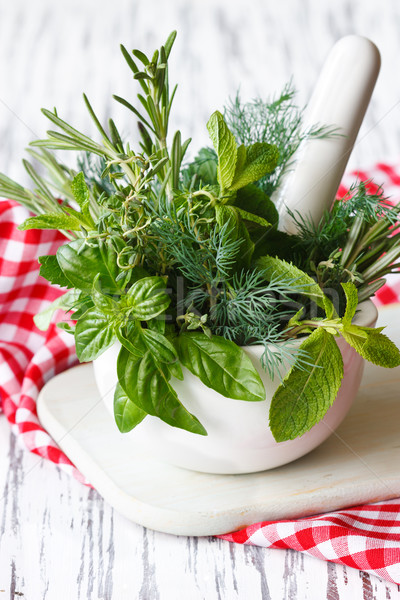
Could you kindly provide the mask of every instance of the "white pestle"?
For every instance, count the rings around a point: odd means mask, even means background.
[[[376,46],[368,39],[354,34],[338,40],[328,56],[304,115],[304,131],[316,124],[336,127],[341,135],[325,139],[308,138],[300,146],[293,157],[293,162],[284,176],[280,187],[272,197],[277,207],[280,219],[279,229],[292,234],[296,232],[296,224],[286,210],[297,211],[317,224],[326,209],[330,209],[334,200],[356,138],[370,100],[380,68],[380,55]]]

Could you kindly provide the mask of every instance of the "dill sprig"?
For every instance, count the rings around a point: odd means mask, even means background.
[[[315,124],[305,130],[303,126],[304,108],[300,109],[295,102],[297,92],[290,80],[278,96],[265,100],[258,98],[243,104],[238,91],[235,97],[225,108],[225,117],[229,127],[234,134],[238,142],[247,145],[256,142],[266,142],[277,145],[279,152],[279,160],[276,169],[271,173],[261,179],[258,184],[270,197],[279,185],[284,171],[290,166],[292,157],[302,142],[309,138],[328,138],[338,134],[337,129],[327,124]]]
[[[160,252],[165,262],[164,270],[175,268],[193,285],[212,285],[228,277],[237,257],[241,243],[241,239],[233,239],[231,235],[231,227],[228,222],[221,227],[209,226],[209,219],[207,215],[208,205],[199,201],[195,203],[183,203],[181,207],[165,202],[161,202],[157,210],[152,210],[151,236],[154,241],[155,261],[159,260]]]

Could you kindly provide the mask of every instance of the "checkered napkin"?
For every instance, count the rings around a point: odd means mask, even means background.
[[[29,450],[52,461],[84,483],[88,483],[41,426],[36,415],[36,400],[41,387],[54,375],[76,364],[73,337],[52,324],[47,332],[38,331],[33,322],[33,316],[64,292],[39,276],[38,257],[55,252],[65,238],[53,231],[19,231],[15,228],[29,215],[23,208],[10,201],[0,201],[0,397],[2,408],[14,431]],[[400,584],[400,499],[293,521],[262,522],[237,532],[219,537],[234,542],[276,548],[292,548],[326,560],[340,563],[376,574],[389,581]],[[383,184],[386,196],[390,196],[395,204],[400,198],[400,169],[381,163],[369,172],[349,173],[338,193],[343,194],[355,175],[364,180],[372,179]],[[400,301],[400,281],[392,280],[377,293],[376,304],[384,304]]]

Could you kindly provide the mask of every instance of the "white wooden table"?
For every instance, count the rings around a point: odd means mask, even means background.
[[[278,91],[293,73],[301,102],[307,99],[325,55],[336,39],[352,32],[373,38],[382,51],[383,67],[376,91],[351,161],[353,167],[367,167],[380,160],[394,160],[400,155],[400,80],[398,73],[400,8],[396,0],[335,0],[272,1],[266,0],[192,0],[117,0],[112,4],[104,0],[43,0],[39,3],[17,0],[0,2],[0,170],[20,180],[25,178],[20,163],[23,149],[32,138],[43,135],[47,125],[38,108],[57,106],[60,115],[91,132],[79,93],[86,90],[101,119],[112,114],[127,135],[136,130],[129,113],[109,100],[112,92],[133,99],[136,90],[118,50],[118,43],[151,51],[176,27],[179,33],[171,63],[171,76],[180,83],[173,126],[193,137],[193,151],[208,141],[205,126],[209,114],[234,94],[240,84],[243,99]],[[357,598],[383,600],[400,598],[400,588],[367,574],[291,552],[233,545],[217,539],[176,537],[143,529],[115,513],[96,492],[79,484],[50,464],[24,451],[10,432],[5,418],[0,416],[0,598],[36,600],[91,599],[113,600],[248,599]]]

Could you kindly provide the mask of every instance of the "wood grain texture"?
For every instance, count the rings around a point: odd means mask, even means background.
[[[398,73],[400,7],[397,0],[335,0],[272,1],[268,0],[192,0],[116,0],[112,5],[104,0],[43,0],[36,3],[20,0],[0,2],[0,170],[20,180],[25,178],[20,162],[23,149],[35,136],[42,136],[47,126],[38,109],[57,105],[60,114],[88,132],[92,131],[79,93],[86,91],[102,119],[113,115],[127,136],[134,135],[135,127],[128,112],[110,101],[113,92],[133,99],[136,90],[119,53],[118,43],[150,50],[161,43],[172,28],[180,30],[171,64],[172,76],[180,83],[173,125],[194,138],[193,151],[208,140],[204,124],[210,113],[240,88],[244,99],[275,92],[293,75],[302,101],[308,98],[323,60],[333,43],[344,34],[357,33],[370,37],[381,48],[383,65],[381,75],[350,164],[365,168],[377,161],[398,158],[400,143],[400,81]],[[194,600],[356,598],[388,600],[400,599],[400,588],[368,575],[291,552],[233,545],[216,539],[177,537],[145,530],[115,513],[98,495],[21,448],[1,416],[0,429],[0,598],[39,600],[87,599]]]

